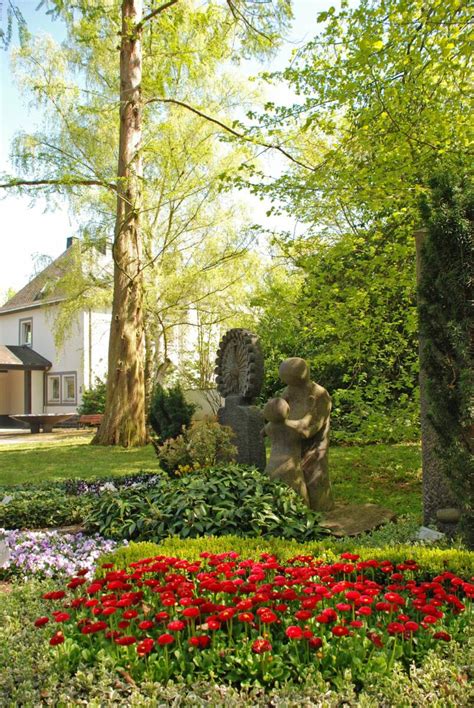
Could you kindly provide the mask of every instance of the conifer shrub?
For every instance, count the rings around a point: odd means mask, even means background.
[[[196,409],[195,405],[186,401],[183,390],[178,383],[169,389],[165,389],[157,383],[152,394],[149,413],[149,423],[156,435],[159,442],[162,443],[166,440],[177,437],[181,433],[183,428],[188,428],[191,423],[192,416]]]
[[[106,394],[106,389],[107,385],[105,380],[101,380],[100,378],[97,378],[93,387],[84,391],[83,394],[82,402],[78,409],[78,413],[82,415],[97,414],[103,414],[105,410]]]

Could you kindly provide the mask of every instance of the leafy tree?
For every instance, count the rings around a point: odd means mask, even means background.
[[[144,334],[144,271],[148,264],[144,252],[144,213],[151,210],[144,193],[144,169],[148,156],[147,149],[155,130],[173,118],[172,109],[190,110],[205,120],[203,111],[189,105],[188,97],[200,94],[199,81],[239,54],[250,55],[272,51],[280,30],[291,13],[288,2],[279,0],[269,3],[234,0],[225,3],[209,0],[204,6],[185,0],[171,0],[161,5],[149,4],[144,11],[141,0],[116,0],[105,7],[101,2],[51,0],[50,9],[67,24],[68,38],[63,50],[46,43],[48,61],[45,67],[32,55],[27,79],[38,100],[49,108],[59,129],[34,136],[21,136],[17,142],[17,162],[21,176],[4,180],[3,187],[29,191],[42,188],[50,193],[67,193],[78,207],[94,189],[104,193],[102,206],[110,221],[115,208],[113,248],[114,266],[114,287],[106,412],[94,442],[103,444],[140,445],[146,441],[145,419]],[[117,63],[116,36],[120,36],[120,64]],[[110,124],[116,129],[111,141],[108,130]],[[75,70],[81,74],[79,81],[71,80]],[[111,154],[118,161],[118,169],[111,165]],[[212,125],[226,129],[220,121],[213,120]],[[207,95],[203,90],[199,100],[206,103]],[[157,189],[155,204],[161,199]]]

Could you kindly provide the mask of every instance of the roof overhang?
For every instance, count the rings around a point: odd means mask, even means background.
[[[52,363],[29,347],[25,345],[20,346],[16,345],[4,345],[0,344],[0,371],[17,370],[41,370],[45,371],[51,368]]]
[[[48,305],[53,305],[64,301],[66,300],[65,296],[60,298],[58,298],[30,303],[16,306],[11,308],[5,307],[0,308],[0,316],[8,314],[27,310],[34,309]]]

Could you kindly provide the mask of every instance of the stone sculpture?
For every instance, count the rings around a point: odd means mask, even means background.
[[[282,398],[273,398],[268,401],[263,410],[264,418],[269,421],[265,426],[264,433],[271,440],[271,453],[265,470],[271,479],[277,479],[283,481],[294,489],[304,500],[309,507],[309,499],[306,485],[301,467],[301,438],[294,426],[295,421],[288,420],[290,409],[288,402]]]
[[[328,457],[331,399],[326,389],[310,380],[310,367],[303,358],[294,357],[285,360],[280,366],[279,375],[286,387],[280,395],[289,405],[289,414],[284,422],[286,435],[289,441],[288,429],[294,430],[299,439],[301,463],[298,468],[295,464],[295,459],[291,461],[293,454],[293,442],[287,446],[287,464],[294,469],[294,482],[289,486],[299,485],[299,469],[301,470],[306,488],[306,495],[302,494],[304,500],[309,499],[310,508],[317,511],[330,511],[334,506],[329,477]],[[277,445],[279,449],[277,456],[282,466],[285,443],[281,440]],[[274,465],[271,454],[266,470],[270,475],[275,474]],[[273,438],[277,437],[274,429]]]
[[[260,433],[264,423],[262,412],[253,403],[260,392],[263,381],[264,368],[262,352],[256,335],[244,329],[236,328],[227,331],[220,343],[217,356],[215,369],[217,386],[220,395],[225,398],[225,405],[218,410],[217,417],[220,424],[230,426],[235,434],[235,442],[238,452],[237,461],[241,464],[253,465],[262,470],[265,468],[266,460],[265,448]]]

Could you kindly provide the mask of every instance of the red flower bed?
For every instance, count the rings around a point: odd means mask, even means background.
[[[313,672],[321,672],[325,678],[334,679],[350,667],[354,678],[361,678],[369,671],[389,672],[395,660],[419,661],[429,649],[462,636],[469,620],[474,585],[448,571],[427,580],[411,560],[395,566],[389,561],[361,560],[353,554],[342,554],[340,562],[329,565],[310,556],[298,556],[285,562],[265,553],[259,561],[241,560],[236,552],[214,555],[203,553],[199,562],[160,556],[132,563],[128,571],[114,569],[107,564],[105,577],[84,584],[81,577],[69,579],[65,590],[46,593],[43,598],[61,607],[34,621],[37,628],[59,627],[48,640],[73,667],[78,654],[93,661],[99,650],[106,650],[137,679],[144,675],[163,681],[181,676],[187,679],[209,676],[236,683],[258,682],[268,684],[303,680]]]

